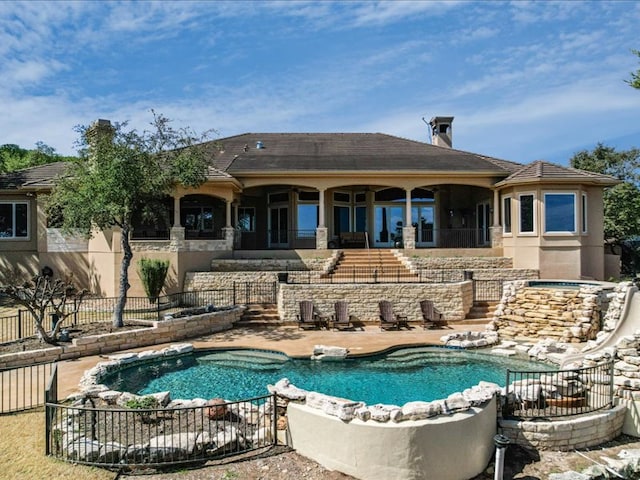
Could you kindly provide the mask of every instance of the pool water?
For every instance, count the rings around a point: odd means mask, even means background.
[[[113,389],[142,395],[162,391],[171,391],[171,398],[210,398],[219,397],[229,400],[240,400],[268,394],[266,386],[286,377],[299,388],[372,404],[378,403],[399,405],[416,400],[430,401],[443,398],[475,385],[484,380],[504,386],[507,370],[546,371],[553,370],[552,366],[482,353],[431,347],[400,349],[384,355],[335,361],[319,361],[292,359],[280,353],[254,350],[232,350],[201,352],[121,369],[105,378],[102,382]]]

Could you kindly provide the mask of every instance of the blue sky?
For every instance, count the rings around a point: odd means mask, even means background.
[[[640,49],[640,1],[550,2],[460,2],[452,1],[342,2],[248,1],[226,2],[0,2],[0,144],[15,143],[30,149],[41,140],[65,155],[74,153],[75,125],[88,124],[99,117],[128,123],[141,130],[149,124],[151,108],[174,120],[174,126],[216,131],[223,137],[248,132],[382,132],[428,142],[428,130],[423,121],[437,115],[454,115],[453,138],[455,148],[526,163],[540,158],[564,164],[573,153],[601,142],[622,149],[640,145],[640,92],[624,83],[640,65],[630,49]]]

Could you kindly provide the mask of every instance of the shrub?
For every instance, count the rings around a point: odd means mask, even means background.
[[[147,296],[151,302],[155,302],[160,294],[164,285],[169,266],[169,260],[165,260],[142,258],[138,263],[138,272]]]

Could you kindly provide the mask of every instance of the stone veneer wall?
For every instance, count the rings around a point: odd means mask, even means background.
[[[600,297],[603,287],[583,286],[579,289],[561,289],[526,287],[526,281],[505,282],[503,297],[500,304],[496,309],[491,327],[496,330],[502,339],[528,340],[538,338],[544,338],[567,343],[580,343],[595,338],[600,328]]]
[[[501,433],[509,438],[511,442],[529,448],[567,451],[595,446],[611,440],[621,435],[626,412],[626,408],[622,406],[617,406],[612,409],[584,416],[552,421],[521,421],[501,419],[499,423]]]
[[[232,287],[234,282],[240,283],[249,282],[276,282],[278,279],[278,272],[274,271],[255,271],[251,272],[186,272],[185,279],[184,291],[193,291],[217,289],[226,289]]]
[[[434,257],[412,256],[406,256],[415,267],[429,269],[462,269],[466,270],[487,269],[509,269],[513,268],[513,262],[511,258],[505,257]]]
[[[328,262],[332,258],[309,258],[287,259],[214,259],[211,263],[211,270],[214,272],[245,272],[307,270],[318,271],[324,270]]]
[[[473,304],[473,289],[471,280],[457,283],[440,284],[281,284],[278,295],[278,309],[281,319],[286,322],[295,322],[301,300],[312,300],[320,313],[327,315],[332,315],[335,301],[344,300],[349,301],[349,313],[356,316],[362,322],[377,322],[379,318],[378,302],[384,299],[392,301],[396,314],[406,315],[410,321],[422,321],[419,303],[421,299],[430,299],[434,301],[436,308],[442,312],[446,320],[463,320]]]
[[[231,309],[189,317],[151,322],[151,326],[133,330],[117,331],[109,334],[90,336],[73,339],[70,345],[60,346],[31,351],[0,355],[0,367],[16,367],[34,364],[77,358],[81,357],[176,341],[225,330],[232,329],[234,323],[241,317],[244,307],[235,307]]]

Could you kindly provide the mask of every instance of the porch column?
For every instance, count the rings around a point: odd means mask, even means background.
[[[226,206],[226,223],[225,227],[232,227],[231,220],[232,211],[231,206],[232,202],[230,200],[226,200],[225,202]]]
[[[406,194],[405,217],[405,223],[403,227],[403,247],[406,249],[415,249],[415,229],[412,224],[412,211],[411,195],[412,189],[405,189]]]
[[[493,211],[493,224],[491,228],[491,248],[498,248],[503,247],[503,232],[502,227],[500,223],[500,211],[502,206],[500,202],[500,197],[498,189],[494,190]]]
[[[180,217],[180,201],[183,195],[174,195],[174,218],[173,225],[170,231],[170,239],[173,244],[177,247],[182,246],[185,240],[185,228],[181,226]]]
[[[328,245],[328,230],[325,225],[325,189],[318,189],[319,193],[319,203],[318,226],[316,230],[316,249],[321,250],[327,249]]]
[[[174,196],[174,218],[173,227],[181,227],[180,218],[180,201],[182,197],[183,196]]]
[[[235,208],[233,212],[233,226],[236,227],[238,226],[239,210],[239,204],[237,203],[231,205],[236,207]]]
[[[319,223],[318,227],[325,227],[325,190],[323,189],[319,189],[319,218],[318,223]]]

